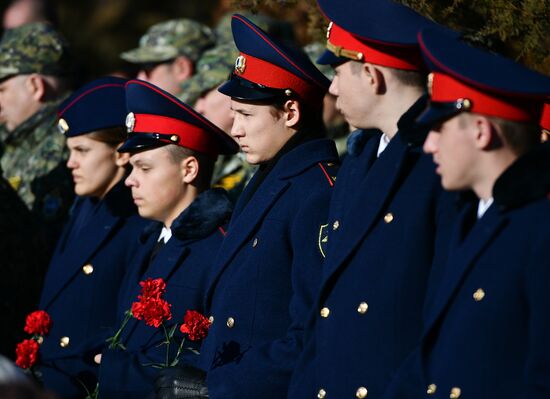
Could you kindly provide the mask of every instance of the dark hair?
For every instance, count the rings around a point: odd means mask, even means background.
[[[517,122],[495,117],[487,117],[492,123],[498,127],[503,139],[512,149],[517,155],[522,155],[533,148],[540,143],[541,139],[540,126],[533,123]]]
[[[127,134],[124,127],[116,127],[112,128],[103,129],[91,132],[87,134],[87,137],[97,141],[105,143],[113,147],[116,147],[123,142],[124,142],[127,137]]]
[[[172,144],[169,144],[163,147],[168,151],[174,163],[179,163],[186,158],[191,157],[191,156],[196,158],[199,164],[199,171],[196,179],[195,184],[200,191],[204,191],[210,187],[213,172],[216,159],[188,148]]]

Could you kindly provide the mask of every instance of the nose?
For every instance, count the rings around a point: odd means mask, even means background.
[[[148,72],[142,69],[143,70],[139,70],[136,77],[141,80],[147,80],[148,76]]]
[[[124,182],[127,187],[137,187],[137,181],[134,177],[134,175],[132,171],[125,180],[125,182]]]
[[[195,110],[201,114],[204,114],[204,106],[205,100],[204,102],[204,97],[201,97],[196,101],[195,106]]]
[[[72,169],[76,169],[78,165],[76,161],[72,152],[71,152],[68,159],[66,164],[68,168],[72,170]]]
[[[439,134],[433,131],[430,131],[423,145],[423,151],[428,154],[433,154],[437,152],[438,146]]]
[[[241,126],[242,125],[238,122],[238,118],[234,118],[232,126],[231,131],[230,133],[232,137],[236,139],[240,138],[244,136],[244,131]]]
[[[329,93],[333,95],[334,96],[338,96],[337,81],[338,77],[336,75],[333,79],[329,88]]]

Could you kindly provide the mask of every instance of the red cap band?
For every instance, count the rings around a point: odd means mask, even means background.
[[[420,71],[425,69],[420,52],[417,46],[411,46],[393,45],[370,41],[366,42],[360,40],[355,36],[332,22],[330,22],[327,32],[327,48],[337,56],[375,64],[392,68],[416,71]]]
[[[181,120],[164,116],[149,114],[135,114],[135,123],[132,133],[156,133],[172,135],[174,139],[177,137],[177,140],[159,138],[159,141],[184,147],[209,155],[216,157],[218,155],[216,143],[210,140],[209,134],[199,127]]]
[[[318,86],[302,79],[285,69],[258,58],[242,53],[241,53],[237,59],[234,71],[236,75],[241,77],[254,83],[260,84],[270,88],[279,89],[289,89],[296,93],[304,100],[318,100],[325,96],[325,90]]]
[[[544,106],[543,110],[540,124],[542,128],[546,130],[550,130],[550,102],[546,102]]]
[[[435,102],[452,102],[462,99],[469,99],[471,103],[470,111],[476,113],[487,115],[520,122],[539,122],[542,109],[542,103],[540,99],[536,100],[524,97],[515,97],[513,98],[499,94],[493,95],[470,86],[442,73],[434,72],[431,84],[431,99]]]

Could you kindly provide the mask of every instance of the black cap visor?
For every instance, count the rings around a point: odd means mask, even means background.
[[[457,115],[462,112],[469,110],[469,105],[465,107],[465,100],[458,100],[453,102],[435,102],[431,101],[427,108],[422,112],[416,120],[416,123],[423,126],[430,126],[430,127],[449,119]]]
[[[285,96],[285,89],[277,89],[271,88],[249,81],[234,74],[231,74],[229,80],[222,84],[218,89],[219,92],[226,95],[239,100],[258,101],[273,99]]]
[[[326,49],[322,55],[317,59],[316,63],[320,65],[330,65],[335,67],[346,62],[351,60],[350,58],[340,57],[336,56],[334,53],[327,49]]]
[[[152,133],[129,133],[128,137],[117,151],[121,153],[126,153],[137,152],[157,148],[169,144],[168,142],[159,140],[158,134]]]

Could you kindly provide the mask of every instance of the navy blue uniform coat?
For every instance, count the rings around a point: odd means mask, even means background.
[[[222,242],[225,231],[222,227],[229,219],[231,212],[231,204],[223,189],[203,191],[181,215],[173,222],[172,229],[173,236],[149,263],[152,248],[158,239],[162,227],[161,223],[155,223],[148,228],[143,237],[143,249],[138,252],[134,261],[135,273],[129,278],[121,295],[118,312],[120,325],[125,311],[131,308],[131,304],[136,301],[141,289],[138,282],[150,278],[163,278],[167,285],[164,298],[171,304],[172,318],[166,325],[181,324],[186,310],[196,310],[204,314],[203,306],[206,290],[210,281],[214,258]],[[143,398],[153,391],[153,381],[159,370],[145,364],[165,362],[166,347],[158,345],[165,339],[162,328],[157,329],[135,319],[131,319],[124,329],[121,341],[127,350],[115,349],[106,349],[102,355],[100,370],[100,397],[106,399]],[[186,349],[180,358],[180,364],[195,365],[199,356]],[[178,329],[177,340],[183,338]],[[191,341],[187,341],[186,347],[193,346]],[[197,349],[199,343],[194,343]]]
[[[130,265],[129,261],[138,245],[139,234],[147,222],[138,216],[129,191],[121,181],[96,205],[92,205],[92,198],[78,197],[74,205],[71,217],[61,236],[47,272],[39,307],[49,313],[53,322],[53,327],[41,346],[41,369],[45,386],[66,398],[75,397],[82,398],[84,391],[77,378],[91,389],[96,385],[97,366],[93,361],[94,354],[98,352],[109,330],[116,320],[116,309],[112,305],[117,301],[120,285]],[[77,229],[80,213],[86,209],[93,209],[81,228]],[[69,343],[63,347],[59,344],[64,336]]]
[[[242,199],[238,202],[216,264],[216,278],[208,292],[208,308],[214,322],[201,350],[201,366],[208,371],[207,382],[210,398],[238,399],[280,398],[285,396],[291,373],[300,350],[303,325],[318,285],[322,256],[317,244],[320,225],[326,220],[328,204],[333,185],[332,164],[339,161],[333,141],[328,140],[312,140],[297,146],[281,157],[244,207]],[[246,197],[247,191],[254,183],[255,176],[241,197]]]
[[[323,275],[319,293],[305,333],[305,347],[295,372],[289,392],[290,398],[322,397],[333,398],[380,397],[394,372],[417,343],[421,333],[421,316],[434,250],[434,238],[437,226],[444,219],[440,205],[441,186],[432,161],[423,154],[419,144],[425,133],[414,129],[411,122],[426,102],[423,97],[399,120],[399,131],[377,160],[380,133],[375,131],[359,131],[349,138],[349,152],[341,168],[330,205],[328,251],[323,267]]]
[[[396,378],[387,396],[394,398],[449,398],[453,392],[455,398],[480,398],[541,399],[550,397],[550,318],[548,314],[550,307],[550,206],[548,170],[550,166],[550,148],[546,144],[546,149],[526,155],[514,163],[497,181],[493,190],[494,202],[482,217],[476,221],[477,200],[466,202],[456,222],[450,245],[449,257],[437,282],[434,301],[427,309],[422,345],[415,355],[422,354],[420,362],[417,356],[411,356]],[[422,372],[418,373],[417,367],[422,367]]]

